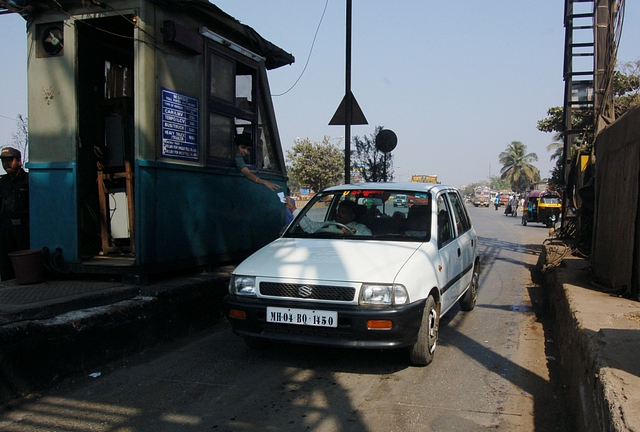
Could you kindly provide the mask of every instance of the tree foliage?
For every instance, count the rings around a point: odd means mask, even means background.
[[[501,175],[501,179],[507,180],[511,185],[513,190],[518,192],[522,192],[526,190],[530,184],[540,180],[540,176],[539,169],[532,165],[531,162],[538,161],[538,156],[534,153],[527,153],[526,145],[518,141],[512,141],[507,147],[505,151],[501,152],[499,156],[499,162],[503,165],[500,171]]]
[[[564,111],[563,107],[552,107],[547,112],[547,118],[537,121],[537,129],[543,132],[552,132],[559,133],[558,137],[561,139],[564,137]],[[588,110],[576,110],[578,109],[572,111],[572,128],[577,129],[592,130],[594,121],[593,112]]]
[[[391,181],[394,179],[393,160],[393,155],[388,152],[385,159],[385,154],[376,148],[376,138],[379,132],[383,130],[383,126],[377,126],[374,133],[368,136],[363,136],[361,139],[358,135],[353,138],[353,142],[355,145],[355,152],[352,163],[355,170],[361,170],[362,177],[365,182],[374,182]]]
[[[562,134],[557,132],[554,136],[554,141],[546,147],[547,151],[552,153],[550,157],[550,161],[561,159],[562,153],[563,155],[563,150],[564,144],[562,140]]]
[[[500,176],[493,176],[493,175],[489,177],[489,185],[490,189],[497,190],[510,190],[512,189],[511,184],[508,179],[503,178]]]
[[[469,184],[459,189],[460,191],[463,196],[468,197],[473,197],[476,187],[483,186],[490,187],[490,183],[486,180],[482,180],[482,181],[474,183]]]
[[[503,179],[499,176],[491,175],[488,180],[483,180],[463,186],[465,187],[460,188],[460,192],[465,196],[473,196],[474,192],[477,187],[488,187],[492,190],[512,190],[511,185],[506,179]]]
[[[630,109],[636,106],[640,105],[640,60],[624,63],[618,66],[618,70],[614,72],[613,82],[614,100],[614,106],[616,117],[620,117]]]
[[[329,137],[325,136],[322,142],[312,143],[308,138],[301,140],[297,140],[291,150],[287,150],[286,154],[288,173],[293,180],[301,186],[309,186],[313,191],[318,192],[327,187],[337,185],[342,183],[344,178],[344,157],[343,153],[337,146],[330,143]]]

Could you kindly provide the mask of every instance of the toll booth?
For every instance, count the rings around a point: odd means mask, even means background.
[[[22,14],[27,21],[28,51],[29,157],[31,224],[31,248],[48,248],[59,269],[67,272],[141,274],[205,265],[239,258],[275,239],[284,224],[284,207],[276,193],[263,186],[249,182],[235,167],[235,141],[239,135],[250,140],[252,148],[247,165],[260,177],[286,187],[286,170],[267,78],[267,70],[293,63],[293,56],[261,37],[256,31],[204,0],[45,1],[31,4]]]

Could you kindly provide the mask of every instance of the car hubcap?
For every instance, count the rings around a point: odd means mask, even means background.
[[[431,354],[435,351],[437,339],[437,330],[438,332],[437,324],[437,320],[436,313],[435,309],[432,309],[429,314],[429,350]]]

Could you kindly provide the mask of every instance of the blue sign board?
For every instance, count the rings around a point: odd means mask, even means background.
[[[198,144],[199,108],[199,103],[198,99],[170,90],[162,88],[161,101],[161,121],[162,143],[161,155],[165,157],[193,161],[198,161],[200,156]]]

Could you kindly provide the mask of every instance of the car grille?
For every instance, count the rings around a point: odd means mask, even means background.
[[[265,282],[260,282],[260,294],[269,296],[308,299],[317,300],[323,300],[342,301],[349,302],[353,300],[355,295],[355,288],[317,285],[289,284]]]

